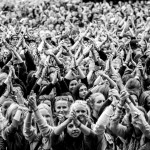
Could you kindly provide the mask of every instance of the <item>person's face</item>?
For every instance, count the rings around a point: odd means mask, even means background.
[[[75,126],[75,123],[74,125],[73,121],[67,125],[67,132],[69,135],[70,136],[73,138],[75,138],[79,137],[80,133],[81,135],[81,130]]]
[[[45,119],[47,121],[48,125],[51,125],[51,117],[49,113],[46,109],[40,109],[40,112],[41,114]]]
[[[63,100],[60,100],[56,102],[55,105],[55,109],[56,113],[66,115],[68,114],[69,110],[68,102]]]
[[[82,85],[79,89],[79,97],[84,99],[87,93],[87,87],[84,85]]]
[[[75,108],[75,110],[77,117],[80,116],[86,116],[87,114],[87,109],[81,105],[82,106],[77,106],[79,107]]]
[[[10,52],[6,49],[5,48],[3,55],[4,57],[8,57],[7,56],[9,53]]]
[[[69,91],[72,92],[73,92],[74,89],[78,83],[76,80],[72,80],[69,85]]]
[[[100,110],[102,106],[104,101],[105,101],[105,97],[102,95],[100,95],[95,98],[94,109],[96,112],[100,112],[98,111]]]
[[[17,39],[16,37],[12,39],[11,44],[14,46],[16,46],[18,42],[18,37]]]
[[[148,96],[146,100],[146,104],[149,110],[150,110],[150,96]]]

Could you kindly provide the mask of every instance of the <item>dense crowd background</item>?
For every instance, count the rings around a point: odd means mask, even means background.
[[[123,2],[119,1],[115,6],[112,1],[108,2],[89,2],[87,3],[79,1],[35,1],[30,3],[22,0],[14,5],[2,5],[0,13],[0,150],[150,150],[150,44],[150,8],[147,2],[140,1],[132,2],[133,1]]]

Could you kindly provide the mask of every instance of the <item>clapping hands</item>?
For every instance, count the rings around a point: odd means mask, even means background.
[[[35,110],[33,111],[37,110],[36,98],[36,94],[32,92],[31,93],[28,99],[28,104],[32,110]]]

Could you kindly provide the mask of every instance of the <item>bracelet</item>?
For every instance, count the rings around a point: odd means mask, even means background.
[[[33,111],[31,110],[27,111],[30,113],[33,113]]]
[[[81,122],[75,127],[80,128],[81,126]]]
[[[34,112],[38,111],[38,107],[35,111],[34,109]]]

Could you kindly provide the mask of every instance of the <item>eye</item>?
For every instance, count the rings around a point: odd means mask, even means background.
[[[79,109],[78,111],[77,109],[76,113],[80,113]]]
[[[83,110],[80,112],[84,113],[87,111]]]
[[[63,109],[66,109],[68,107],[64,106],[63,105]]]
[[[60,107],[60,106],[56,108],[58,109],[62,108]]]
[[[49,115],[45,115],[46,118],[49,118],[51,116]]]
[[[68,126],[69,128],[73,128],[73,124],[69,124]]]
[[[98,104],[102,102],[100,99],[99,101],[97,101]]]

